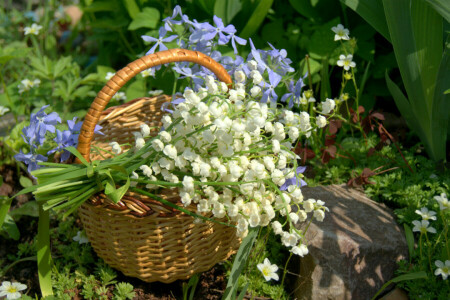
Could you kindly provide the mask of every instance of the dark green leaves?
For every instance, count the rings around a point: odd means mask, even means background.
[[[251,36],[259,27],[265,18],[271,6],[272,6],[273,0],[260,0],[258,4],[254,10],[247,23],[242,31],[239,35],[243,38],[247,38]]]

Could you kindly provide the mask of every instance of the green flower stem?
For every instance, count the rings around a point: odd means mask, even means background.
[[[423,234],[421,231],[419,239],[420,256],[420,258],[421,262],[423,258],[422,253],[422,238]]]
[[[427,233],[425,231],[425,235],[426,239],[428,246],[427,244],[428,252],[428,260],[430,268],[430,272],[433,273],[433,270],[431,262],[431,248],[430,250],[431,246],[430,241],[429,241]]]
[[[290,254],[285,264],[284,268],[283,275],[281,283],[281,286],[285,285],[284,284],[284,282],[287,271],[288,264],[293,254],[291,251]]]

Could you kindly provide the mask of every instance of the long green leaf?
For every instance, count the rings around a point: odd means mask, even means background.
[[[150,197],[155,200],[160,202],[163,204],[178,210],[192,217],[201,219],[205,221],[208,221],[227,226],[229,226],[233,227],[233,225],[218,221],[216,219],[205,217],[201,215],[196,214],[188,210],[158,196],[138,188],[132,187],[130,190],[146,196]]]
[[[410,104],[408,100],[400,89],[389,77],[389,76],[386,70],[385,77],[386,82],[389,90],[392,95],[395,102],[401,114],[405,120],[408,126],[418,134],[420,138],[424,137],[424,133],[423,133],[422,129],[416,121],[416,117],[414,113],[411,108]]]
[[[253,13],[242,31],[239,35],[243,38],[247,38],[251,36],[259,27],[265,18],[274,0],[260,0]]]
[[[445,158],[446,154],[446,142],[448,131],[450,130],[449,126],[450,118],[450,94],[444,92],[450,87],[450,44],[446,48],[442,58],[437,77],[433,103],[431,120],[432,120],[433,146],[432,148],[435,152],[435,156],[441,159]]]
[[[238,279],[242,271],[247,264],[248,258],[258,234],[259,228],[250,228],[248,234],[243,240],[235,257],[230,275],[227,284],[222,300],[229,300],[236,299],[236,295],[238,286]]]
[[[38,234],[37,239],[37,256],[38,270],[39,282],[41,293],[43,297],[49,296],[53,294],[51,279],[51,262],[50,239],[50,235],[49,228],[50,220],[49,211],[44,211],[41,205],[39,208]]]
[[[418,133],[428,153],[433,160],[444,159],[438,156],[439,152],[434,147],[436,142],[432,130],[432,112],[436,78],[442,54],[442,40],[443,32],[442,17],[423,0],[399,0],[393,1],[383,0],[384,9],[394,51],[409,101],[410,107],[415,119],[408,122],[409,126]],[[414,129],[412,123],[416,123]]]
[[[424,0],[426,1],[443,17],[446,21],[450,23],[450,2],[447,0]]]
[[[0,229],[2,228],[3,224],[8,213],[11,205],[12,201],[13,198],[8,198],[4,196],[0,196]]]
[[[398,276],[391,280],[385,283],[380,289],[372,298],[372,300],[376,299],[377,296],[388,286],[393,283],[395,283],[407,280],[423,279],[427,278],[427,276],[426,272],[422,271],[419,272],[411,273]]]
[[[377,31],[385,38],[390,42],[390,37],[382,2],[381,0],[340,0],[342,2],[357,13],[373,27]]]
[[[405,236],[408,248],[409,256],[409,261],[411,262],[414,251],[414,238],[413,233],[410,227],[405,223],[404,222],[404,226]]]

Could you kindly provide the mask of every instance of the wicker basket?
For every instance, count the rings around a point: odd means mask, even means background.
[[[79,208],[79,215],[94,250],[105,262],[129,276],[136,277],[147,282],[158,281],[168,283],[180,279],[184,280],[196,273],[208,270],[217,263],[228,258],[239,246],[235,228],[211,222],[195,223],[193,218],[183,213],[164,206],[159,202],[144,196],[128,192],[118,204],[111,203],[104,194],[97,194]],[[150,126],[161,126],[160,119],[162,115],[161,105],[171,99],[167,96],[136,99],[118,107],[113,107],[105,111],[105,107],[114,94],[128,81],[140,72],[154,66],[177,61],[187,61],[197,63],[213,71],[221,81],[231,85],[231,80],[225,69],[219,64],[204,54],[187,50],[173,49],[146,56],[135,61],[116,73],[98,94],[87,114],[80,133],[78,150],[87,160],[100,159],[99,155],[90,152],[91,144],[106,149],[111,149],[108,143],[113,140],[121,143],[134,142],[133,132],[139,131],[139,126],[144,122]],[[176,190],[164,190],[159,196],[175,203],[180,201]],[[94,129],[97,122],[103,127],[102,131],[105,135],[94,135]],[[156,134],[157,129],[151,133]]]

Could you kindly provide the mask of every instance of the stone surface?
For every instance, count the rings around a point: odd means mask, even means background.
[[[306,187],[302,188],[305,200],[310,198],[323,200],[330,211],[322,222],[313,221],[306,234],[310,254],[300,260],[300,276],[295,284],[295,297],[300,299],[370,299],[380,289],[383,284],[394,277],[394,272],[397,267],[396,262],[407,257],[408,250],[403,231],[398,226],[390,209],[369,199],[362,193],[354,189],[350,189],[345,186],[330,186],[310,188]]]

